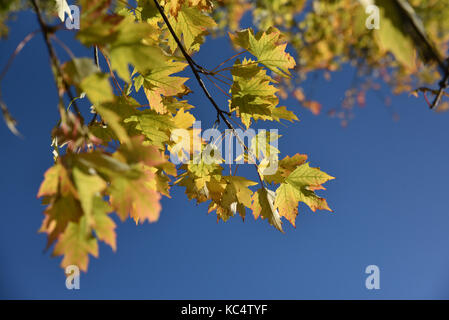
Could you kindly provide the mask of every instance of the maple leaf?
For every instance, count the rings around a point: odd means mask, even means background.
[[[74,85],[76,89],[78,94],[81,95],[83,91],[80,87],[80,85],[84,79],[97,72],[100,71],[91,58],[75,58],[63,64],[61,67],[64,79],[68,85]],[[89,89],[90,85],[84,86]]]
[[[253,214],[256,220],[260,217],[263,219],[267,219],[270,224],[283,233],[281,217],[279,213],[274,204],[275,198],[275,193],[272,191],[263,187],[262,187],[253,194],[252,201],[251,209],[253,210]]]
[[[235,176],[227,176],[222,179],[223,183],[217,185],[216,183],[214,188],[214,184],[208,183],[210,193],[211,193],[213,202],[209,205],[209,213],[216,209],[217,215],[217,219],[220,219],[226,222],[231,217],[238,211],[240,215],[245,220],[246,211],[245,208],[251,208],[251,198],[254,192],[248,188],[258,184],[243,177]],[[218,185],[219,189],[216,189]]]
[[[106,182],[97,175],[92,175],[88,173],[84,172],[80,168],[75,167],[72,171],[73,178],[78,192],[79,200],[83,209],[83,211],[88,223],[90,224],[92,223],[92,219],[94,200],[107,186]]]
[[[145,71],[160,64],[165,58],[159,48],[147,45],[138,42],[136,43],[126,43],[118,44],[111,49],[110,55],[112,68],[117,71],[118,75],[124,80],[128,82],[130,81],[130,75],[128,65],[130,64],[141,72]],[[134,32],[132,29],[128,32]]]
[[[298,213],[298,202],[302,202],[308,205],[312,211],[321,210],[325,210],[332,211],[329,207],[326,200],[316,195],[314,191],[319,189],[323,189],[322,184],[335,178],[316,168],[309,167],[309,163],[306,163],[299,166],[292,172],[288,176],[276,191],[275,207],[279,210],[280,215],[286,217],[295,227],[295,220]]]
[[[98,239],[106,243],[111,246],[114,251],[116,250],[116,235],[115,231],[116,225],[112,219],[108,214],[113,211],[109,204],[102,199],[102,198],[98,196],[94,198],[93,205],[92,226]]]
[[[204,41],[204,37],[207,33],[208,29],[216,27],[216,23],[213,19],[196,8],[183,6],[180,10],[177,11],[177,17],[173,16],[168,19],[178,37],[182,37],[186,51],[190,53],[199,50],[200,46]],[[170,37],[168,41],[169,46],[173,53],[176,49],[177,45],[173,37]]]
[[[122,145],[120,147],[117,151],[114,156],[124,162],[130,164],[144,163],[147,166],[158,166],[166,163],[166,158],[162,154],[156,147],[152,146],[145,145],[143,142],[144,140],[142,136],[137,136],[132,138],[130,144]]]
[[[293,57],[285,51],[287,44],[284,38],[278,29],[272,27],[265,32],[260,32],[255,35],[252,29],[246,29],[235,34],[230,34],[231,41],[237,46],[239,46],[247,50],[257,58],[259,63],[263,64],[269,69],[281,76],[288,77],[291,75],[289,70],[295,67],[296,63]]]
[[[88,224],[85,217],[83,215],[78,223],[70,222],[56,244],[53,253],[54,256],[64,255],[61,265],[64,269],[70,265],[76,265],[83,271],[87,271],[89,259],[89,253],[95,257],[98,257],[98,244],[97,240],[93,235],[91,229]]]
[[[241,62],[237,58],[231,71],[233,78],[233,83],[230,91],[232,95],[229,105],[231,111],[235,111],[247,128],[251,125],[252,120],[268,120],[281,122],[279,121],[283,119],[291,121],[298,120],[295,114],[284,107],[278,107],[279,100],[276,94],[280,91],[272,84],[276,84],[276,81],[267,75],[265,70],[254,61],[246,58]]]
[[[77,223],[84,213],[77,199],[72,195],[67,195],[59,197],[52,201],[45,211],[45,218],[40,228],[39,232],[48,234],[47,244],[46,248],[48,249],[58,238],[66,229],[67,225],[71,222]]]
[[[272,157],[277,158],[277,155],[281,152],[277,148],[272,145],[273,142],[277,140],[280,136],[272,133],[265,130],[259,130],[259,132],[251,139],[250,144],[250,148],[251,154],[255,156],[258,160],[264,159],[268,159]]]
[[[171,0],[167,2],[166,6],[168,10],[172,16],[177,17],[179,12],[184,4],[202,11],[210,11],[213,7],[213,2],[210,0]]]
[[[152,110],[146,110],[144,111],[140,111],[136,114],[124,120],[125,124],[126,123],[134,122],[135,128],[141,132],[151,143],[153,145],[163,148],[165,143],[169,141],[170,137],[170,130],[174,128],[173,120],[170,115],[164,114],[159,114]]]
[[[114,134],[121,143],[128,144],[132,141],[130,138],[127,131],[122,124],[122,119],[117,113],[113,111],[108,108],[101,105],[96,105],[95,109],[101,117],[104,123],[109,126]]]
[[[64,168],[58,163],[52,167],[47,170],[44,175],[44,180],[41,184],[37,195],[38,198],[45,196],[50,196],[55,194],[58,192],[58,188],[60,179],[61,172]]]
[[[275,121],[280,122],[280,120],[287,120],[291,122],[299,120],[298,119],[298,118],[295,114],[295,113],[289,110],[284,106],[280,106],[282,107],[277,107],[273,109],[272,108],[271,116]]]
[[[173,96],[181,97],[189,93],[191,91],[184,84],[189,78],[172,76],[172,75],[185,69],[188,64],[182,62],[172,61],[168,61],[165,63],[158,67],[153,68],[142,74],[143,80],[143,84],[147,98],[152,109],[156,110],[159,113],[165,113],[167,110],[162,101],[162,96],[168,97]]]
[[[65,195],[71,194],[77,197],[77,192],[70,178],[66,168],[58,161],[54,166],[48,169],[44,175],[44,181],[42,182],[37,195],[38,198],[48,196],[54,196],[58,194]]]
[[[197,203],[201,203],[206,201],[211,198],[209,198],[209,191],[205,183],[203,185],[201,188],[198,188],[196,182],[195,184],[195,179],[188,175],[185,175],[185,176],[175,182],[178,185],[186,188],[185,192],[189,200],[191,200],[196,199]]]
[[[101,73],[93,73],[87,77],[82,80],[81,85],[82,90],[86,93],[89,99],[94,105],[99,104],[110,101],[114,99],[113,91],[108,80],[108,75]]]
[[[140,22],[136,22],[135,18],[130,16],[126,17],[117,14],[109,15],[102,13],[98,19],[85,14],[81,23],[84,27],[78,32],[77,36],[85,45],[96,45],[107,44],[112,69],[115,70],[122,79],[128,82],[130,81],[129,64],[133,66],[140,72],[144,72],[150,68],[159,66],[166,58],[153,40],[158,38],[160,31],[157,27],[148,23]],[[107,10],[108,6],[101,7],[100,11]]]
[[[307,161],[307,155],[296,154],[292,157],[288,156],[278,162],[278,169],[276,173],[272,175],[264,175],[263,179],[269,183],[274,183],[278,184],[283,182],[297,167],[303,164]]]
[[[243,122],[248,129],[252,119],[257,120],[268,120],[272,119],[272,110],[279,101],[275,94],[279,90],[269,83],[274,81],[267,75],[264,69],[256,64],[251,60],[245,60],[241,62],[237,59],[231,72],[233,76],[233,84],[231,88],[232,99],[230,101],[230,111],[237,111],[237,115],[241,117]]]
[[[110,187],[108,191],[110,195],[110,203],[123,222],[129,215],[137,222],[143,223],[147,219],[150,223],[158,220],[161,209],[159,201],[161,197],[159,193],[155,189],[155,182],[154,173],[148,170],[138,179],[128,179],[120,176],[114,177],[111,181]]]

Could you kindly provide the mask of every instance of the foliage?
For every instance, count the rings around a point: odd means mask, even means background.
[[[199,51],[209,32],[219,28],[212,16],[214,5],[209,0],[161,1],[162,8],[158,8],[156,1],[140,0],[135,7],[125,1],[119,1],[115,8],[109,0],[82,1],[81,27],[76,36],[81,45],[95,48],[107,62],[108,70],[101,70],[92,58],[78,56],[61,64],[53,49],[51,39],[55,34],[45,21],[45,16],[56,15],[57,7],[67,10],[66,1],[57,1],[57,6],[41,6],[41,2],[31,1],[39,19],[50,54],[52,66],[60,97],[60,120],[52,132],[55,164],[45,173],[38,195],[46,206],[40,231],[48,235],[48,248],[54,245],[53,255],[63,255],[62,268],[75,263],[86,272],[90,255],[98,257],[98,241],[103,241],[116,250],[116,225],[110,214],[115,212],[122,221],[131,218],[138,224],[157,221],[162,210],[160,202],[162,196],[170,197],[171,187],[184,187],[188,198],[201,202],[209,201],[209,212],[215,211],[219,220],[226,221],[237,214],[245,219],[247,210],[252,210],[254,218],[262,217],[282,232],[282,216],[295,225],[298,202],[302,201],[312,209],[329,209],[325,201],[314,193],[321,184],[332,178],[318,169],[309,167],[304,156],[299,155],[279,161],[280,169],[274,176],[263,176],[264,168],[248,160],[254,155],[266,167],[279,152],[268,143],[260,149],[243,144],[244,161],[252,163],[261,181],[257,182],[236,174],[238,165],[234,165],[234,174],[225,175],[223,161],[209,162],[203,155],[213,145],[203,140],[194,129],[194,108],[185,98],[191,91],[187,85],[189,78],[177,74],[190,68],[208,95],[200,75],[215,79],[229,79],[229,111],[215,106],[218,117],[235,133],[235,127],[228,122],[239,120],[248,128],[257,121],[299,120],[294,113],[279,105],[278,78],[291,78],[291,71],[296,65],[295,59],[286,51],[287,43],[282,33],[274,26],[255,33],[251,28],[229,34],[233,45],[243,48],[242,60],[237,56],[230,58],[235,62],[222,70],[208,71],[193,61],[193,55]],[[76,103],[80,99],[88,99],[92,105],[92,118],[88,123]],[[192,139],[180,145],[172,135],[182,128]],[[170,152],[187,161],[180,165],[169,157]],[[147,101],[138,101],[138,93],[143,90]],[[64,92],[70,99],[70,107],[64,106]],[[191,144],[199,144],[199,154],[192,148]],[[287,186],[293,188],[289,195],[283,191]],[[285,208],[286,203],[293,204],[291,211]],[[71,94],[72,87],[77,92],[77,98]],[[278,185],[277,191],[269,190]]]
[[[289,94],[298,99],[299,103],[313,113],[318,114],[325,110],[319,100],[314,98],[314,91],[306,92],[304,82],[312,76],[316,77],[317,71],[330,81],[332,73],[337,72],[347,65],[356,67],[354,80],[346,92],[341,106],[337,108],[327,108],[328,114],[340,118],[344,124],[353,117],[353,107],[357,104],[362,108],[365,104],[365,96],[369,90],[375,90],[388,106],[391,99],[387,96],[382,97],[380,90],[386,84],[397,94],[432,85],[447,75],[447,63],[443,60],[449,48],[449,7],[446,1],[430,0],[336,0],[329,1],[321,0],[314,1],[297,0],[222,0],[218,9],[214,13],[220,27],[224,30],[238,31],[243,16],[250,15],[255,26],[263,30],[276,26],[281,31],[291,45],[297,64],[294,70],[294,79],[281,80],[279,88],[284,98]],[[376,4],[380,10],[380,28],[369,30],[365,25],[368,15],[365,10],[369,4]]]
[[[307,156],[300,153],[277,160],[278,150],[269,143],[278,137],[270,136],[266,145],[255,147],[238,140],[245,153],[240,159],[254,166],[259,182],[237,175],[238,165],[229,165],[229,175],[220,156],[210,163],[203,155],[215,153],[214,145],[203,140],[195,128],[195,109],[188,100],[190,82],[197,81],[217,114],[217,124],[225,125],[232,135],[236,133],[235,124],[249,128],[259,121],[297,121],[299,117],[278,102],[291,94],[304,106],[318,115],[323,107],[305,92],[302,83],[310,74],[321,70],[327,77],[347,64],[355,65],[365,82],[349,89],[339,115],[345,122],[355,102],[363,104],[366,91],[386,82],[398,93],[418,88],[414,93],[445,94],[423,87],[441,78],[436,68],[445,66],[443,58],[449,38],[449,8],[437,1],[412,0],[408,11],[402,7],[403,1],[378,1],[382,27],[378,30],[368,30],[365,26],[367,1],[245,0],[141,0],[135,1],[81,0],[81,28],[75,37],[81,44],[94,50],[108,64],[104,71],[93,57],[76,57],[61,63],[55,53],[52,42],[60,25],[50,26],[58,15],[58,7],[67,5],[65,1],[9,0],[0,5],[0,35],[7,36],[7,22],[15,11],[31,6],[36,13],[50,56],[51,66],[58,89],[60,120],[52,132],[54,164],[46,173],[38,194],[46,208],[40,231],[48,235],[47,248],[53,246],[53,255],[63,255],[62,266],[76,264],[87,271],[89,256],[98,256],[98,241],[103,241],[116,250],[116,225],[111,215],[114,211],[122,221],[131,218],[138,224],[157,221],[162,210],[160,202],[162,196],[170,197],[171,187],[183,187],[188,198],[198,203],[209,202],[209,212],[215,212],[218,220],[226,221],[238,215],[245,220],[248,210],[283,232],[283,218],[295,226],[300,201],[313,210],[330,210],[326,200],[317,194],[332,177],[307,162]],[[208,71],[193,59],[210,33],[225,35],[239,53]],[[221,109],[207,90],[203,78],[229,86],[221,91],[229,97],[228,109]],[[77,104],[77,99],[88,99],[91,104],[91,119],[85,119]],[[1,106],[7,125],[14,131],[16,123],[0,98]],[[252,16],[255,28],[241,29],[240,23],[247,12]],[[173,138],[181,128],[190,138],[186,143]],[[265,168],[274,163],[279,167],[275,173],[266,173]],[[169,154],[187,161],[179,165]],[[63,100],[66,95],[71,100],[67,106]],[[139,92],[143,92],[146,100],[141,102]]]

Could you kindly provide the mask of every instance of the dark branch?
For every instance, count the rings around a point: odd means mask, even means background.
[[[445,90],[446,89],[448,88],[449,84],[449,68],[448,68],[445,73],[444,78],[440,81],[438,93],[435,98],[433,102],[430,107],[432,109],[433,109],[439,105]]]
[[[231,130],[234,129],[225,116],[225,111],[221,110],[216,102],[210,94],[201,78],[199,73],[205,70],[195,62],[187,52],[176,34],[173,29],[168,19],[158,1],[154,0],[154,2],[170,32],[178,46],[193,72],[195,77],[203,91],[208,99],[212,104],[217,112],[219,116]]]
[[[239,143],[248,153],[253,153],[249,149],[240,138],[237,133],[233,125],[229,121],[225,116],[229,114],[225,111],[221,110],[216,102],[210,94],[201,78],[200,73],[209,74],[213,75],[212,73],[206,70],[201,66],[196,63],[187,52],[183,46],[180,40],[173,29],[163,9],[157,0],[153,0],[163,19],[169,30],[171,34],[178,46],[181,52],[187,61],[197,81],[208,99],[214,107],[217,113],[217,122],[220,118],[225,123],[228,128],[232,131]],[[259,172],[257,164],[254,163],[261,184],[264,189],[264,184]]]
[[[70,87],[64,78],[63,73],[60,66],[59,60],[53,47],[50,41],[50,36],[55,30],[54,28],[47,26],[43,19],[42,14],[38,5],[37,4],[36,0],[30,0],[36,12],[38,21],[39,24],[44,37],[44,40],[48,50],[52,66],[56,70],[57,76],[61,79],[64,89],[67,93],[72,103],[77,114],[83,123],[83,119],[74,97],[71,92]],[[57,78],[56,80],[55,78],[57,87],[59,87]]]

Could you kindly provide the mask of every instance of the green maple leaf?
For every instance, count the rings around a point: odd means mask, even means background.
[[[168,142],[170,138],[170,130],[174,128],[174,125],[171,116],[164,114],[159,114],[152,110],[146,110],[138,113],[124,120],[125,123],[134,123],[135,128],[143,134],[146,135],[145,136],[151,144],[162,148],[164,147],[164,143]]]
[[[93,210],[94,200],[107,186],[106,182],[97,175],[87,173],[80,169],[75,167],[72,171],[73,178],[77,189],[80,202],[84,212],[84,214],[87,218],[88,223],[92,223],[92,216]]]
[[[309,162],[301,165],[288,175],[288,176],[276,191],[275,207],[278,208],[280,215],[283,216],[295,226],[295,220],[298,213],[298,202],[302,202],[308,205],[312,211],[321,210],[325,210],[332,211],[329,207],[326,200],[316,195],[314,191],[316,190],[323,189],[322,184],[335,178],[316,168],[309,167]]]
[[[278,162],[278,169],[276,173],[272,175],[264,175],[264,180],[270,183],[274,183],[278,184],[284,182],[287,177],[298,167],[303,164],[307,161],[307,155],[296,154],[292,157],[287,156]]]
[[[295,68],[296,63],[292,56],[285,51],[287,44],[279,30],[273,27],[272,27],[265,32],[260,32],[255,35],[252,29],[248,29],[238,32],[235,34],[230,34],[231,41],[237,46],[239,46],[247,50],[257,58],[259,63],[261,63],[274,72],[284,77],[290,77],[290,73],[289,69]]]
[[[247,128],[251,125],[252,120],[264,120],[279,121],[283,119],[291,121],[298,120],[295,114],[284,107],[277,107],[279,100],[276,94],[279,90],[273,85],[277,82],[267,75],[265,70],[254,61],[245,59],[241,62],[237,59],[231,71],[233,78],[233,83],[231,89],[232,97],[230,101],[230,110],[235,111]]]
[[[94,197],[93,203],[92,218],[92,226],[98,239],[106,243],[111,246],[114,251],[116,250],[116,235],[115,231],[116,225],[112,219],[109,215],[110,212],[112,212],[112,207],[100,197],[96,196],[98,197]]]
[[[85,217],[83,215],[78,223],[70,222],[64,232],[59,239],[54,248],[53,255],[57,256],[62,255],[64,256],[61,265],[64,268],[70,265],[77,265],[82,271],[87,271],[89,259],[89,253],[95,257],[98,257],[98,243],[96,238],[94,237]]]
[[[178,37],[183,38],[185,49],[190,53],[199,50],[200,46],[204,41],[204,37],[207,33],[207,29],[216,27],[216,23],[212,18],[193,7],[183,6],[177,13],[177,17],[172,16],[168,19]],[[177,45],[174,39],[170,35],[168,43],[173,53],[176,49]]]
[[[164,113],[167,111],[162,101],[162,96],[166,97],[175,96],[182,96],[190,92],[190,91],[184,84],[189,78],[173,76],[172,75],[185,69],[188,64],[182,62],[172,61],[168,61],[165,63],[158,67],[150,69],[142,75],[143,79],[143,85],[145,89],[145,92],[151,107],[159,113]]]
[[[112,89],[108,79],[108,75],[97,72],[99,73],[94,73],[83,79],[80,85],[82,89],[87,95],[90,101],[95,105],[114,100],[114,97]]]
[[[230,101],[230,111],[237,111],[237,115],[241,117],[243,122],[247,128],[250,126],[252,119],[257,120],[272,120],[272,110],[279,101],[275,94],[279,90],[269,83],[274,81],[268,76],[263,68],[254,63],[254,61],[245,59],[242,63],[237,59],[231,72],[233,76],[233,84],[231,88],[232,99]]]

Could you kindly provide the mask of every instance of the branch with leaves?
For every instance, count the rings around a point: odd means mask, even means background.
[[[138,7],[132,7],[128,1],[120,1],[113,10],[110,0],[80,1],[83,10],[77,40],[88,48],[93,48],[93,57],[74,57],[69,47],[58,40],[61,47],[69,53],[70,60],[61,63],[51,42],[52,35],[58,30],[45,22],[40,2],[31,0],[48,50],[60,100],[60,120],[52,132],[55,164],[46,172],[38,193],[45,206],[44,219],[40,231],[47,234],[47,248],[53,247],[53,255],[63,255],[62,267],[74,264],[87,271],[89,256],[98,256],[98,241],[103,241],[116,249],[116,225],[111,215],[114,211],[122,221],[131,218],[138,224],[157,221],[162,209],[160,202],[162,196],[170,197],[171,187],[183,187],[188,198],[198,203],[209,202],[209,212],[215,211],[219,220],[225,221],[238,215],[244,220],[248,210],[283,232],[283,218],[295,226],[299,202],[306,204],[312,210],[330,210],[325,199],[316,194],[331,177],[317,168],[310,167],[305,155],[298,154],[278,160],[279,151],[270,144],[279,136],[269,135],[262,143],[258,134],[246,145],[237,130],[249,129],[256,121],[296,121],[298,116],[279,104],[278,78],[289,79],[297,62],[286,50],[287,42],[279,29],[269,28],[256,33],[249,28],[229,35],[233,45],[242,49],[210,72],[194,60],[193,55],[199,51],[210,30],[217,29],[211,2],[186,1],[137,1]],[[191,91],[186,85],[189,78],[176,75],[187,67],[191,68],[194,79],[217,113],[217,127],[222,122],[237,140],[243,151],[237,164],[229,164],[229,175],[224,174],[224,158],[215,155],[216,145],[225,138],[226,132],[215,141],[205,141],[195,127],[194,107],[186,100]],[[228,110],[220,108],[201,77],[207,79],[229,98]],[[91,104],[92,120],[86,126],[71,89],[76,91],[78,99],[87,99]],[[236,174],[241,161],[255,167],[260,183]],[[99,66],[99,52],[104,58],[108,69],[105,73]],[[74,112],[64,106],[63,95],[68,94]],[[264,169],[272,164],[277,165],[277,170],[268,174]],[[145,93],[146,101],[139,103],[137,92]],[[189,139],[179,140],[176,134],[181,130]],[[214,161],[209,161],[213,149]]]

